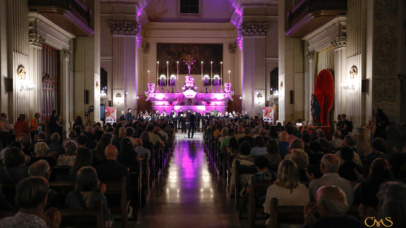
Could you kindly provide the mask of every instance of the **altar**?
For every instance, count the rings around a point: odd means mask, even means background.
[[[220,79],[217,83],[213,83],[214,79],[202,79],[211,81],[204,82],[205,88],[198,89],[194,82],[194,77],[190,75],[190,66],[194,62],[187,62],[189,69],[189,73],[185,77],[185,81],[180,91],[179,86],[174,83],[161,83],[157,79],[157,84],[153,83],[148,83],[148,91],[145,92],[146,97],[146,101],[151,101],[153,109],[158,110],[161,114],[164,110],[169,114],[173,109],[177,114],[181,109],[184,113],[189,109],[193,112],[204,114],[208,110],[209,112],[214,111],[219,112],[224,114],[227,108],[227,102],[232,99],[233,92],[231,89],[231,83],[224,83],[224,91],[223,88],[223,84]]]

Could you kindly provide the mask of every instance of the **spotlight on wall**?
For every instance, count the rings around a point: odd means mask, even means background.
[[[128,95],[128,91],[125,91],[125,95]]]

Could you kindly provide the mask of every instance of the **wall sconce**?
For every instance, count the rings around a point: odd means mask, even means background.
[[[20,81],[20,92],[27,91],[29,91],[34,90],[35,86],[31,81],[26,78],[26,70],[24,66],[20,65],[17,70],[17,76]]]
[[[120,103],[122,99],[122,94],[120,93],[116,93],[115,97],[116,99],[117,104],[121,104]]]

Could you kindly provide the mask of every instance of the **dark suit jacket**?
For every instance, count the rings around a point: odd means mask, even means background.
[[[98,178],[103,182],[117,182],[121,181],[121,177],[126,176],[128,181],[128,171],[127,167],[121,164],[114,160],[107,160],[107,161],[102,164],[103,165],[98,166],[96,170],[98,175]]]
[[[189,121],[191,126],[195,125],[196,123],[196,116],[194,114],[190,114],[189,117]]]

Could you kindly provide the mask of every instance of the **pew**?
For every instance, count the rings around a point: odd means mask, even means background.
[[[82,210],[68,209],[60,209],[62,220],[61,218],[61,223],[60,227],[62,228],[66,227],[85,228],[104,228],[105,224],[103,218],[103,209],[102,200],[98,204],[97,209],[86,209]],[[10,216],[14,216],[18,211],[14,210],[2,210],[0,213],[0,218],[2,218]]]
[[[127,188],[126,181],[127,183],[126,177],[122,177],[121,181],[119,182],[109,182],[105,183],[106,185],[106,189],[105,196],[106,196],[111,214],[119,214],[121,215],[122,223],[122,228],[126,228],[128,224],[128,211],[129,203],[127,199]],[[119,202],[117,205],[116,199],[119,198]]]
[[[235,185],[234,189],[235,201],[235,206],[237,210],[238,217],[241,218],[242,218],[242,214],[244,210],[244,202],[240,202],[241,198],[240,193],[242,189],[243,186],[241,185],[240,178],[241,175],[247,175],[245,174],[254,175],[257,171],[257,170],[255,166],[244,166],[240,165],[240,161],[237,160],[236,162],[235,171]]]
[[[248,211],[248,226],[251,228],[255,227],[255,222],[256,214],[259,213],[263,213],[264,209],[262,206],[258,207],[257,204],[256,199],[256,195],[266,195],[267,190],[269,186],[273,184],[273,181],[258,181],[255,176],[251,176],[250,183],[248,201],[247,207]]]
[[[304,206],[278,206],[278,199],[276,198],[272,198],[271,201],[270,222],[268,226],[270,228],[278,228],[280,224],[304,224]]]

